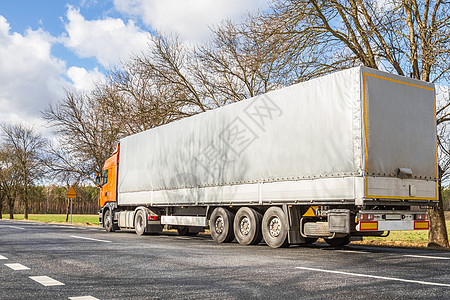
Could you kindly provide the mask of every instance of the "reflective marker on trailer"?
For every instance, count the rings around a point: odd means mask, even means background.
[[[414,230],[428,230],[429,228],[429,221],[414,221]]]
[[[158,216],[148,216],[148,221],[158,221]]]
[[[378,221],[361,221],[360,224],[360,231],[378,231]]]

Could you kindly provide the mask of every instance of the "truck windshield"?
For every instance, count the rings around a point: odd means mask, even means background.
[[[105,170],[103,174],[103,185],[105,185],[108,181],[108,170]]]

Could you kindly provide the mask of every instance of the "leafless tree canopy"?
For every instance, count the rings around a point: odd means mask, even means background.
[[[52,170],[54,176],[58,176],[65,182],[68,176],[77,181],[83,178],[92,180],[92,174],[101,170],[105,161],[110,155],[118,138],[120,131],[117,124],[105,114],[103,108],[91,93],[86,93],[67,91],[66,96],[58,105],[49,107],[44,111],[43,116],[49,123],[57,137],[55,143],[48,149],[49,161],[48,167]]]
[[[437,82],[448,74],[450,66],[449,54],[450,30],[449,24],[450,18],[448,3],[444,1],[390,0],[383,1],[373,0],[336,0],[328,1],[306,0],[286,0],[273,2],[274,10],[265,16],[273,26],[274,33],[285,37],[286,41],[294,40],[298,43],[308,43],[309,47],[306,55],[317,53],[317,61],[312,63],[313,69],[333,70],[355,64],[361,64],[374,68],[384,69],[388,71],[426,81]],[[297,51],[295,45],[291,51]]]

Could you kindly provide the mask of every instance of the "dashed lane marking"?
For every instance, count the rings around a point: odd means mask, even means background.
[[[92,238],[85,237],[75,236],[71,236],[72,238],[76,238],[81,239],[95,241],[109,243],[111,243],[111,241],[105,240],[96,239]]]
[[[8,258],[4,256],[0,255],[0,260],[7,260]]]
[[[79,297],[69,297],[69,299],[74,300],[99,300],[99,299],[92,296],[81,296]]]
[[[433,256],[429,256],[413,255],[404,255],[402,256],[408,257],[421,258],[432,259],[449,260],[450,260],[450,257],[443,257]]]
[[[56,286],[65,285],[65,284],[54,279],[50,277],[46,276],[30,276],[29,278],[45,286]]]
[[[30,268],[18,263],[9,263],[11,264],[6,264],[4,265],[12,269],[17,271],[20,270],[29,270]]]
[[[26,228],[15,226],[10,226],[12,225],[8,226],[8,227],[22,230],[26,230]]]
[[[334,250],[334,252],[350,253],[370,253],[365,251],[364,251],[348,250]]]
[[[321,272],[337,274],[351,276],[362,277],[378,279],[384,280],[397,281],[410,283],[414,283],[428,285],[439,286],[450,287],[450,284],[439,283],[422,281],[414,280],[403,279],[399,278],[391,277],[378,276],[374,275],[363,274],[344,272],[340,271],[328,270],[314,268],[302,267],[296,267],[296,269],[299,269],[311,271]]]

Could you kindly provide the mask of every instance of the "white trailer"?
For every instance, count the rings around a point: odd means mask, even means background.
[[[387,231],[428,229],[428,220],[424,208],[436,205],[438,176],[434,84],[387,73],[364,67],[357,67],[274,91],[124,138],[114,155],[106,163],[100,202],[100,222],[110,231],[121,228],[135,228],[139,234],[160,230],[163,225],[176,227],[183,234],[196,233],[203,228],[209,228],[213,239],[218,242],[226,242],[235,239],[242,244],[258,244],[262,237],[269,246],[278,247],[289,244],[310,242],[321,237],[331,244],[347,244],[352,236],[381,235]]]

